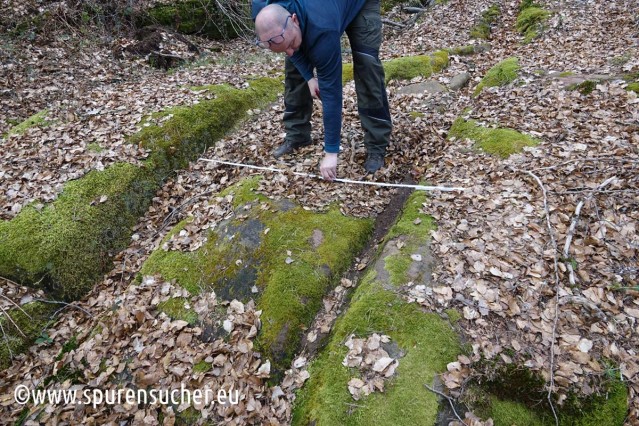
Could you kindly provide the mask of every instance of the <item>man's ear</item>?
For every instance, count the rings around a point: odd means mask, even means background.
[[[297,16],[296,13],[293,13],[291,16],[291,20],[297,25],[299,25],[299,21]]]

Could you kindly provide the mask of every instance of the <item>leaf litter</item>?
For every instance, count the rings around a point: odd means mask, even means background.
[[[416,286],[406,289],[405,298],[439,312],[454,306],[464,315],[459,325],[473,352],[459,357],[442,377],[450,395],[457,398],[481,356],[505,364],[520,363],[550,379],[550,347],[554,347],[554,390],[561,398],[571,390],[590,395],[610,370],[601,360],[609,359],[619,368],[611,371],[630,385],[629,425],[639,418],[637,347],[639,308],[637,288],[637,180],[639,119],[636,96],[618,76],[639,69],[631,0],[596,5],[545,1],[546,7],[555,12],[546,31],[531,44],[520,44],[521,37],[514,30],[516,4],[506,4],[491,37],[489,51],[469,57],[451,55],[451,66],[433,78],[444,84],[461,71],[471,73],[471,86],[456,93],[405,95],[396,93],[406,82],[388,83],[395,128],[386,166],[374,179],[401,183],[405,178],[471,188],[464,194],[434,193],[422,208],[439,223],[431,242],[435,262],[432,287]],[[83,384],[51,382],[48,387],[115,386],[116,378],[139,384],[230,386],[245,393],[240,407],[201,407],[201,413],[226,424],[289,422],[294,391],[308,379],[308,357],[300,353],[278,386],[267,386],[270,363],[253,350],[252,340],[259,329],[259,315],[253,304],[217,300],[212,292],[194,296],[158,277],[145,277],[140,285],[130,285],[144,260],[154,249],[195,250],[205,242],[206,229],[233,215],[231,199],[210,197],[250,173],[196,161],[165,183],[144,218],[136,225],[130,246],[114,258],[114,268],[79,305],[93,316],[67,308],[51,329],[51,346],[34,346],[1,374],[4,393],[19,383],[37,384],[66,367],[80,372]],[[0,132],[10,129],[9,122],[48,108],[50,125],[3,139],[3,161],[0,166],[0,216],[10,220],[27,203],[53,201],[65,182],[118,161],[140,162],[147,154],[124,141],[137,130],[144,116],[170,106],[191,104],[208,95],[186,87],[225,82],[241,88],[247,75],[263,75],[283,69],[280,57],[251,50],[246,64],[247,48],[242,42],[222,44],[196,40],[209,49],[210,63],[165,74],[130,58],[114,62],[108,47],[87,49],[61,38],[45,46],[23,45],[21,53],[3,57],[0,79],[9,90],[0,101]],[[432,8],[415,27],[399,33],[389,28],[382,50],[383,59],[468,44],[468,32],[489,1],[467,2],[459,0]],[[323,210],[338,199],[343,213],[372,217],[384,209],[394,191],[337,185],[286,174],[265,174],[258,191],[272,198],[295,199],[308,209]],[[281,102],[251,113],[251,119],[203,156],[260,165],[273,165],[269,152],[283,140]],[[541,144],[503,161],[478,152],[468,140],[447,140],[448,129],[461,112],[484,125],[510,127],[542,139]],[[356,112],[354,85],[349,82],[344,89],[345,106],[340,176],[361,180],[365,152]],[[226,311],[217,326],[229,334],[228,340],[201,341],[202,329],[160,315],[156,305],[169,297],[181,297],[202,316],[221,307]],[[138,411],[124,405],[121,412],[87,408],[77,413],[60,406],[44,410],[47,419],[85,418],[88,424],[133,418],[151,423],[161,409],[170,423],[179,407],[157,407]],[[476,100],[469,95],[482,75],[498,61],[518,55],[523,72],[511,86],[485,89]],[[322,123],[317,104],[311,146],[277,162],[277,166],[314,174],[321,157]],[[329,332],[351,284],[344,281],[324,299],[324,308],[307,334],[308,343]],[[358,396],[377,388],[374,379],[396,363],[377,353],[375,362],[359,364],[363,371],[348,384]],[[613,75],[588,95],[566,89],[554,72]],[[527,172],[537,174],[547,191],[550,221],[558,248],[550,244],[541,189]],[[187,216],[194,221],[162,248],[159,243],[173,224]],[[579,201],[585,201],[565,260],[561,254]],[[2,286],[15,302],[31,291],[16,285]],[[75,334],[80,345],[55,361],[63,346]],[[368,351],[368,338],[351,338],[352,347]],[[205,373],[194,373],[193,366],[203,360],[213,367]],[[555,293],[553,262],[558,257],[559,294]],[[17,416],[17,408],[3,399],[2,409]],[[470,414],[466,413],[466,424],[487,424]],[[601,192],[596,187],[613,176],[613,183]],[[611,61],[614,57],[628,57],[624,63]],[[576,284],[569,284],[572,267]]]

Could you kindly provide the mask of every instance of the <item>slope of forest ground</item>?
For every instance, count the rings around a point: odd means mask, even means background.
[[[555,424],[553,408],[562,424],[638,424],[639,415],[637,207],[639,196],[639,30],[634,1],[579,1],[504,2],[453,0],[435,4],[404,28],[387,25],[381,55],[385,61],[448,49],[448,64],[442,70],[406,79],[399,73],[387,84],[395,128],[386,164],[373,180],[400,183],[408,180],[465,188],[463,192],[439,192],[397,206],[396,190],[327,183],[291,174],[265,173],[255,180],[251,170],[217,165],[190,157],[177,171],[164,173],[121,243],[101,252],[103,277],[79,300],[64,306],[56,290],[41,284],[44,273],[0,277],[3,336],[9,366],[0,373],[1,406],[7,418],[23,422],[190,424],[205,421],[244,424],[366,423],[372,414],[380,423],[419,422],[397,407],[407,398],[438,398],[427,389],[400,391],[406,377],[417,377],[430,387],[437,372],[440,390],[453,399],[468,424]],[[125,162],[144,170],[156,159],[157,147],[138,137],[181,117],[173,107],[207,105],[231,92],[209,86],[223,84],[245,91],[257,77],[282,78],[283,58],[254,48],[245,39],[221,43],[184,35],[204,53],[196,58],[179,39],[166,40],[168,51],[194,56],[194,61],[167,71],[154,69],[142,58],[119,52],[133,41],[123,38],[108,41],[61,25],[46,35],[2,36],[0,119],[2,158],[0,165],[0,269],[6,276],[18,270],[10,262],[38,250],[18,245],[19,253],[9,253],[11,228],[51,209],[69,190],[65,184],[83,179],[91,171],[109,171]],[[268,282],[235,296],[206,286],[212,274],[184,275],[183,262],[197,262],[214,238],[235,238],[222,232],[224,223],[236,232],[259,233],[272,258],[257,250],[261,268],[288,279],[307,265],[323,291],[304,293],[304,314],[282,359],[265,345],[262,333],[283,310],[268,301]],[[276,162],[269,154],[283,139],[281,95],[276,103],[251,105],[247,121],[233,127],[218,141],[203,142],[202,157],[315,174],[322,155],[321,107],[315,106],[313,145]],[[244,399],[238,406],[90,406],[15,404],[12,391],[19,385],[53,389],[147,387],[158,383],[165,388],[189,386],[240,389]],[[365,156],[353,82],[345,83],[340,177],[361,180]],[[416,333],[430,332],[447,356],[422,367],[414,358],[430,339],[419,334],[407,335],[369,313],[393,305],[387,315]],[[404,210],[396,226],[359,251],[371,221],[386,210]],[[219,244],[213,251],[238,271],[249,269],[251,254],[224,253]],[[300,228],[300,236],[276,225],[292,210],[314,225]],[[521,15],[534,7],[543,18],[528,42]],[[477,27],[496,3],[486,39],[477,39]],[[89,199],[91,207],[110,204],[116,196],[97,193]],[[387,305],[367,304],[369,295],[390,293]],[[411,18],[396,7],[385,18],[399,22]],[[461,337],[461,342],[449,343],[442,320]],[[456,91],[450,83],[466,73],[469,83]],[[329,255],[331,241],[340,243],[339,262]],[[33,344],[11,346],[25,331]],[[435,315],[432,320],[409,322],[423,311]],[[153,259],[171,257],[179,258],[177,267]],[[48,233],[44,247],[66,236]],[[363,352],[373,360],[368,367],[356,359]],[[333,215],[339,213],[348,220],[336,228]],[[6,8],[18,18],[26,16],[20,7]],[[22,271],[39,262],[20,259]],[[600,409],[604,417],[582,417]],[[521,405],[503,408],[511,398]],[[617,406],[620,394],[629,408]],[[389,407],[380,415],[372,407]],[[339,396],[330,393],[333,380]]]

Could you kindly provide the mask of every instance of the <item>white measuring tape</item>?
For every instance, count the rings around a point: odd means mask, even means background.
[[[465,191],[467,188],[455,187],[427,186],[421,185],[399,184],[387,183],[368,181],[360,181],[336,178],[334,181],[351,184],[358,184],[385,187],[410,188],[411,189],[427,191]],[[240,167],[244,167],[258,170],[269,171],[279,173],[288,173],[288,171],[271,167],[264,167],[240,163],[231,162],[213,159],[208,159],[200,158],[200,161],[203,161]],[[300,172],[290,172],[295,175],[312,178],[318,178],[322,179],[321,176],[313,174]]]

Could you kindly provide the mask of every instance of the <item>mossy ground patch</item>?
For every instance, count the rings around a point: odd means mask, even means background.
[[[418,305],[405,302],[394,291],[393,281],[403,281],[405,271],[389,268],[389,282],[382,281],[373,268],[368,271],[357,288],[347,311],[335,324],[334,333],[328,345],[310,367],[311,379],[300,392],[293,419],[293,424],[308,424],[314,422],[321,424],[360,425],[424,425],[435,424],[438,410],[438,397],[425,388],[424,384],[432,385],[435,374],[445,370],[447,363],[453,361],[461,350],[458,338],[449,323],[436,314],[423,312]],[[357,369],[350,369],[341,364],[348,350],[343,343],[351,333],[364,338],[373,333],[388,334],[405,354],[400,360],[396,375],[387,385],[384,393],[374,393],[355,402],[348,391],[348,381],[359,374]],[[424,199],[424,194],[413,194],[406,202],[403,213],[385,240],[385,244],[393,244],[399,238],[411,245],[426,244],[433,225],[420,210]],[[385,269],[389,266],[387,260],[380,258],[378,262],[386,263]],[[417,217],[423,221],[416,224]]]
[[[517,57],[511,57],[500,62],[491,68],[486,74],[476,88],[473,95],[478,96],[485,87],[489,87],[504,86],[510,83],[516,79],[520,70],[519,61]]]
[[[504,128],[487,128],[480,125],[474,120],[466,120],[460,117],[454,122],[448,135],[450,137],[455,137],[460,139],[467,138],[475,141],[476,146],[481,149],[490,154],[497,155],[505,159],[512,154],[520,152],[527,146],[533,146],[538,145],[539,141],[529,136],[512,129]]]
[[[372,221],[345,217],[335,207],[324,213],[314,213],[293,205],[284,211],[272,204],[273,210],[261,209],[255,199],[263,203],[270,203],[252,192],[258,181],[253,177],[219,195],[232,194],[235,205],[249,216],[242,223],[257,222],[259,242],[255,245],[240,247],[244,232],[239,225],[229,228],[235,237],[228,235],[212,231],[208,236],[208,242],[195,252],[155,251],[141,269],[143,274],[159,273],[166,279],[176,279],[179,284],[193,293],[210,287],[225,298],[258,298],[258,309],[262,310],[262,327],[257,343],[274,361],[276,366],[285,367],[296,349],[304,328],[308,326],[321,306],[321,299],[336,277],[345,271],[372,231]],[[314,232],[321,233],[323,241],[315,248],[312,241]],[[244,274],[248,264],[255,268],[256,274]],[[260,293],[254,296],[250,290],[255,285]],[[253,202],[249,211],[241,208],[247,203]],[[234,292],[228,291],[229,282],[233,285]],[[183,223],[171,232],[178,232]],[[249,290],[244,293],[239,287]]]
[[[449,61],[448,52],[443,50],[434,52],[432,55],[422,55],[403,57],[382,62],[385,73],[385,79],[386,83],[392,80],[409,80],[416,77],[429,77],[434,73],[439,72],[448,66]],[[342,78],[343,84],[353,79],[353,63],[343,64]]]

